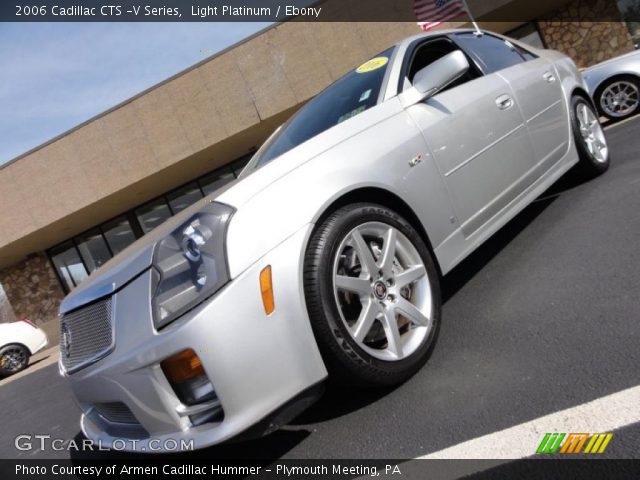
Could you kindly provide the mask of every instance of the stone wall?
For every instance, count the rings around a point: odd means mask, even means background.
[[[39,253],[33,255],[13,266],[0,270],[0,281],[16,317],[20,318],[25,317],[37,324],[41,324],[57,317],[59,305],[64,296],[63,292],[52,266],[44,253]]]
[[[615,0],[573,0],[562,8],[540,19],[538,23],[542,35],[548,47],[564,52],[573,58],[580,67],[587,67],[619,55],[630,52],[634,49],[633,41],[626,24],[622,22],[585,22],[580,20],[587,18],[594,19],[622,19]]]

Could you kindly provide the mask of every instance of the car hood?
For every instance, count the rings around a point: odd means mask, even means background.
[[[631,57],[640,56],[640,51],[637,50],[605,61],[587,68],[583,72],[583,74],[587,74],[595,71],[614,63],[623,61]]]

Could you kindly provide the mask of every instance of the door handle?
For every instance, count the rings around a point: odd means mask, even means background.
[[[550,72],[545,72],[543,75],[544,80],[549,83],[553,83],[556,81],[556,77]]]
[[[500,96],[496,99],[496,103],[497,107],[501,110],[507,110],[511,108],[514,104],[513,100],[510,96],[505,94],[505,95]]]

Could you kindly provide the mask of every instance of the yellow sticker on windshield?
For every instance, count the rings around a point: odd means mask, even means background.
[[[356,73],[367,73],[376,70],[385,66],[388,62],[388,57],[378,57],[370,60],[366,62],[356,69]]]

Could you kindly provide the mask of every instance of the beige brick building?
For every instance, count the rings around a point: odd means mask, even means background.
[[[1,322],[24,316],[40,324],[55,320],[58,306],[65,293],[113,255],[176,212],[230,180],[270,132],[312,96],[365,59],[409,35],[418,33],[415,23],[288,23],[278,24],[148,90],[0,167],[0,197],[3,209],[0,218],[0,281],[5,293]],[[613,0],[470,0],[469,4],[482,20],[494,11],[510,9],[530,22],[482,23],[482,27],[512,35],[536,44],[564,50],[584,66],[633,50],[632,38],[625,22],[575,22],[577,18],[620,18]]]

